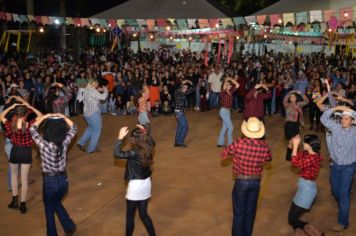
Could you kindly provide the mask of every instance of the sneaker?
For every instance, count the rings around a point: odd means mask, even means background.
[[[179,144],[176,143],[175,142],[174,147],[187,148],[188,146],[184,144]]]

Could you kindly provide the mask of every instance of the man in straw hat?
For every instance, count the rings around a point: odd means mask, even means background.
[[[265,128],[263,123],[255,117],[251,117],[247,121],[243,121],[241,129],[244,137],[238,138],[221,153],[221,158],[225,159],[229,156],[233,156],[233,172],[236,177],[234,187],[232,192],[233,204],[233,215],[232,236],[248,236],[252,235],[254,221],[256,212],[261,176],[263,168],[262,166],[265,161],[271,161],[272,155],[270,150],[265,141],[261,139],[265,134]]]
[[[332,109],[326,110],[320,119],[324,126],[331,131],[330,139],[327,145],[331,145],[333,151],[330,152],[331,162],[330,180],[332,193],[338,204],[339,211],[338,216],[338,224],[332,227],[332,231],[341,232],[349,226],[350,194],[352,182],[356,169],[356,126],[352,126],[356,118],[356,112],[345,106],[338,106]],[[342,117],[340,122],[335,121],[332,117],[332,114],[337,111],[342,113]]]

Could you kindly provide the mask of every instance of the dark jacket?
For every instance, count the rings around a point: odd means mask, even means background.
[[[139,151],[136,149],[131,150],[127,151],[123,151],[121,145],[122,147],[122,140],[117,140],[114,151],[114,157],[118,159],[127,159],[126,168],[124,177],[126,181],[137,179],[145,179],[151,176],[152,172],[150,166],[143,166],[139,155]]]

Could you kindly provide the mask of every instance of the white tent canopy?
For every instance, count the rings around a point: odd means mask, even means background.
[[[327,10],[332,9],[337,10],[341,8],[354,6],[356,2],[355,0],[281,0],[276,3],[253,14],[254,15],[264,15],[282,13],[296,12],[316,10]]]
[[[206,0],[130,0],[126,2],[117,6],[92,16],[92,18],[111,19],[155,19],[176,18],[186,19],[193,18],[191,19],[204,18],[222,18],[227,17],[226,15],[211,4]]]

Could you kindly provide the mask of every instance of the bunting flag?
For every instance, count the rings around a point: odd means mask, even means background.
[[[42,24],[41,16],[35,16],[35,22],[38,24]]]
[[[324,10],[324,22],[329,22],[329,20],[333,17],[335,13],[334,14],[334,10]]]
[[[304,23],[305,25],[308,21],[308,16],[307,12],[299,12],[297,13],[296,14],[296,24],[298,25]]]
[[[284,12],[283,17],[284,26],[288,24],[289,23],[293,23],[291,24],[295,25],[295,22],[294,13],[285,13]]]
[[[210,26],[208,19],[200,19],[198,20],[200,28],[209,28]]]
[[[48,16],[41,16],[41,21],[42,25],[49,25],[49,20]]]
[[[53,17],[49,16],[48,18],[49,24],[55,24],[56,17]]]
[[[70,25],[74,25],[74,22],[72,17],[66,17],[65,19],[66,23]]]
[[[196,28],[196,19],[187,19],[188,27],[188,28],[193,29],[191,28]]]
[[[280,15],[278,14],[272,14],[274,15],[270,15],[270,20],[271,26],[279,25],[283,25],[281,24],[283,23]]]
[[[123,19],[117,19],[117,25],[118,27],[123,28],[123,25],[125,25],[125,20]]]
[[[266,21],[267,15],[260,15],[258,16],[257,17],[257,23],[260,25],[264,25]]]
[[[167,20],[171,25],[176,26],[177,25],[175,19],[173,18],[168,18]]]
[[[96,25],[100,25],[100,20],[96,18],[89,18],[90,24],[94,26]]]
[[[325,32],[327,28],[327,27],[326,23],[320,23],[320,30],[321,32]]]
[[[222,24],[225,29],[229,29],[234,27],[234,25],[231,18],[224,18],[220,19]]]
[[[100,19],[99,21],[101,26],[105,28],[109,27],[108,26],[107,20],[105,19]]]
[[[235,17],[234,16],[233,21],[235,25],[235,26],[244,25],[246,24],[245,18],[243,17]]]
[[[146,22],[147,20],[147,26],[148,30],[154,30],[155,24],[155,20],[151,19],[147,19]]]
[[[21,23],[28,22],[29,22],[28,17],[27,19],[26,15],[19,15],[20,21]]]
[[[219,27],[218,20],[219,19],[214,18],[216,19],[210,19],[209,22],[211,28],[217,28],[218,25]]]
[[[9,13],[6,12],[5,16],[6,14],[6,20],[8,21],[12,21],[12,15],[13,14]]]
[[[187,24],[185,19],[177,19],[177,24],[179,29],[187,29],[187,27],[188,29]]]
[[[352,7],[348,7],[350,8],[345,8],[339,9],[339,18],[341,22],[345,27],[350,26],[352,26],[353,23],[352,22],[353,16]]]
[[[155,20],[157,21],[157,26],[163,28],[168,26],[166,19],[159,19]]]
[[[339,24],[337,19],[336,16],[332,16],[328,22],[328,25],[330,29],[335,30],[336,30]]]
[[[86,26],[90,26],[90,23],[88,18],[81,18],[81,25]]]
[[[126,19],[125,21],[126,25],[131,26],[138,26],[138,23],[136,19]]]
[[[112,28],[113,28],[117,27],[117,23],[116,20],[112,19],[109,19],[108,22],[108,26]]]
[[[18,15],[19,14],[12,14],[13,21],[16,22],[20,22],[21,24],[21,20]]]
[[[140,28],[141,27],[148,25],[146,23],[146,20],[142,19],[137,19],[137,22]],[[109,22],[110,24],[110,21]]]
[[[73,18],[73,21],[76,26],[82,26],[82,23],[81,18]]]
[[[321,22],[323,21],[322,16],[322,11],[320,10],[313,10],[315,11],[310,11],[310,23],[317,22]]]
[[[245,18],[246,22],[249,26],[251,23],[256,23],[257,21],[256,22],[256,17],[254,16],[248,16],[246,17]]]
[[[2,20],[6,20],[6,13],[4,12],[0,12],[0,19]]]
[[[32,15],[27,15],[27,17],[30,23],[31,22],[33,21],[36,22],[36,20],[34,16]]]

